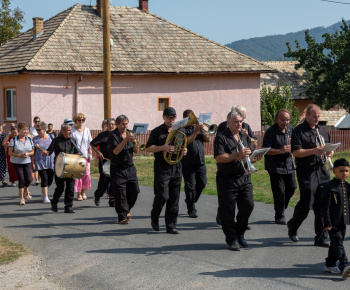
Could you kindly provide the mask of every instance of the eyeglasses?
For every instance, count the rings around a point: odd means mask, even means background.
[[[117,124],[113,123],[108,123],[107,125],[115,126]]]
[[[37,132],[41,132],[42,129],[36,129]]]
[[[33,122],[38,123],[41,121],[39,120]]]
[[[172,120],[176,119],[176,115],[174,116],[165,116],[168,120]]]
[[[85,119],[77,119],[77,121],[81,122],[85,122]]]

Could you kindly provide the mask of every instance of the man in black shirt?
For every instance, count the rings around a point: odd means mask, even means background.
[[[116,118],[117,128],[109,133],[108,138],[108,143],[111,160],[110,171],[111,176],[112,194],[114,195],[115,203],[115,209],[118,215],[118,220],[119,224],[128,224],[131,219],[130,211],[135,204],[140,191],[138,183],[137,172],[133,162],[133,153],[137,153],[138,149],[135,138],[132,134],[127,131],[129,120],[125,115],[121,115]]]
[[[187,155],[183,157],[181,161],[182,165],[182,172],[185,184],[186,203],[189,217],[194,218],[198,217],[197,211],[195,205],[207,183],[204,149],[203,142],[209,142],[208,136],[204,133],[202,133],[204,129],[202,125],[191,126],[184,129],[184,133],[186,134],[187,138]],[[185,110],[183,114],[183,118],[189,117],[194,112],[191,110]]]
[[[233,110],[228,114],[227,119],[228,128],[216,136],[214,143],[214,156],[217,162],[217,175],[216,179],[219,205],[219,216],[222,224],[222,228],[226,238],[226,242],[229,246],[229,250],[240,251],[240,246],[244,248],[248,246],[244,236],[248,224],[248,220],[254,208],[253,191],[250,174],[246,173],[242,163],[250,155],[254,148],[248,135],[241,131],[243,116],[239,111]],[[259,154],[252,162],[260,160],[263,156]],[[237,217],[235,214],[236,203],[238,210]],[[243,143],[244,149],[243,149],[239,142]]]
[[[169,107],[163,110],[163,117],[164,123],[152,130],[146,146],[146,152],[153,152],[155,157],[154,166],[154,196],[153,207],[151,213],[151,226],[155,231],[159,231],[159,217],[163,207],[166,203],[165,220],[167,233],[174,234],[180,233],[176,229],[176,228],[179,205],[178,205],[180,194],[182,168],[181,167],[181,162],[170,166],[164,159],[163,152],[174,152],[175,148],[176,147],[165,143],[168,136],[176,119],[176,112],[174,108]],[[186,155],[188,149],[184,148],[182,153]]]
[[[293,158],[291,152],[290,139],[293,128],[289,126],[290,118],[290,112],[286,109],[281,109],[276,114],[275,121],[277,122],[267,130],[264,136],[263,143],[264,148],[272,147],[266,154],[264,159],[265,163],[265,168],[269,174],[274,201],[275,217],[275,223],[278,224],[286,225],[286,221],[284,213],[286,208],[287,208],[290,200],[294,193],[297,186],[295,178],[295,171]]]
[[[293,242],[299,242],[297,231],[303,221],[307,218],[310,208],[313,208],[315,216],[315,234],[316,232],[314,246],[329,247],[329,245],[326,241],[327,237],[327,233],[323,230],[321,212],[321,207],[320,202],[322,189],[323,185],[330,180],[330,175],[321,156],[328,157],[333,156],[333,152],[326,152],[321,145],[320,135],[323,138],[325,143],[331,143],[330,137],[326,130],[318,125],[319,119],[321,114],[321,110],[317,105],[311,104],[306,109],[305,121],[296,127],[293,131],[291,140],[292,152],[295,157],[297,177],[300,191],[300,199],[295,208],[293,216],[288,222],[288,235]]]
[[[105,175],[103,172],[103,165],[109,158],[110,160],[110,155],[108,145],[108,137],[109,133],[115,129],[115,118],[111,118],[107,120],[107,131],[104,131],[98,134],[90,143],[92,149],[96,154],[99,159],[98,167],[100,176],[97,189],[94,194],[96,207],[100,205],[100,199],[104,194],[107,189],[110,182],[110,177]],[[111,207],[115,207],[114,198],[112,194],[109,199],[109,204]],[[97,149],[97,146],[100,146],[100,150]]]
[[[43,155],[51,155],[54,151],[55,155],[55,162],[57,157],[61,152],[71,154],[77,154],[78,152],[74,141],[71,136],[71,126],[67,124],[61,124],[61,132],[57,138],[53,139],[47,151],[43,151]],[[51,201],[51,207],[52,211],[57,212],[58,210],[57,204],[64,191],[64,188],[66,185],[64,201],[65,207],[65,213],[74,213],[72,208],[73,204],[74,190],[74,186],[75,182],[74,178],[60,178],[55,175],[56,188]]]

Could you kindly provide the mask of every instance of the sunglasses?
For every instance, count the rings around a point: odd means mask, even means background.
[[[85,122],[85,119],[77,119],[77,121],[81,122]]]
[[[40,121],[39,119],[38,121],[34,121],[35,123],[39,123]]]
[[[37,132],[41,132],[42,129],[36,129]]]

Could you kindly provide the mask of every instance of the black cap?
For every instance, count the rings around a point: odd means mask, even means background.
[[[177,115],[176,114],[176,112],[174,108],[172,107],[168,107],[166,108],[165,108],[163,112],[163,116]]]
[[[342,158],[338,159],[334,162],[334,168],[341,166],[345,166],[350,167],[349,164],[349,163],[346,159]]]

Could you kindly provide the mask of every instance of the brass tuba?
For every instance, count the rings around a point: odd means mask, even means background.
[[[168,144],[172,146],[175,146],[175,150],[174,152],[170,152],[164,151],[163,154],[165,160],[169,165],[173,165],[179,163],[181,160],[183,156],[182,151],[187,145],[187,138],[186,134],[180,131],[182,128],[196,124],[198,124],[198,120],[196,116],[193,114],[191,114],[187,121],[186,125],[183,126],[175,130],[172,130],[169,134],[166,140],[165,144]]]
[[[246,173],[251,174],[258,171],[251,162],[249,156],[239,160]],[[235,148],[238,154],[241,148],[243,151],[245,148],[242,141],[241,140],[239,134],[238,135],[238,142],[240,146]]]

